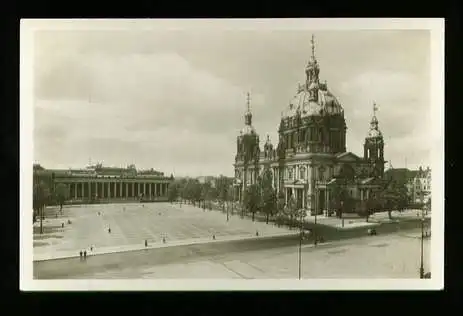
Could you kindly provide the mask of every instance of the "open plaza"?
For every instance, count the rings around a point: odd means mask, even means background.
[[[34,223],[34,274],[36,278],[88,278],[289,278],[297,277],[298,249],[298,230],[257,220],[253,221],[248,217],[242,217],[236,212],[227,214],[218,210],[206,210],[188,204],[152,203],[117,204],[66,206],[61,213],[58,207],[46,209],[42,235],[40,231],[40,222]],[[355,230],[362,232],[361,237],[345,241],[329,241],[316,247],[311,243],[304,243],[302,247],[303,275],[308,278],[339,277],[380,277],[415,278],[419,260],[420,236],[413,230],[398,231],[391,236],[367,236],[367,229],[392,222],[416,221],[422,214],[416,211],[393,212],[392,221],[385,213],[374,214],[367,223],[364,218],[346,218],[343,225],[340,219],[333,217],[317,216],[317,224],[337,230]],[[261,246],[255,244],[252,250],[232,244],[237,241],[262,240],[267,238],[277,238]],[[85,251],[91,261],[81,262],[79,251]],[[290,236],[294,238],[278,245],[278,239]],[[207,245],[218,244],[213,253],[208,252]],[[428,254],[429,242],[426,238],[424,252]],[[192,245],[197,245],[196,249],[182,249]],[[310,222],[315,220],[314,216],[304,219]],[[108,258],[111,253],[120,256]]]
[[[382,278],[415,279],[419,278],[420,254],[420,236],[419,231],[410,231],[392,236],[380,236],[359,238],[353,242],[349,241],[329,243],[315,247],[311,245],[302,246],[301,271],[302,279],[318,279],[341,278],[355,279]],[[296,243],[294,246],[211,256],[192,259],[186,259],[176,263],[118,269],[110,269],[70,275],[70,279],[241,279],[298,279],[298,247]],[[424,265],[425,271],[430,271],[430,239],[424,239]]]

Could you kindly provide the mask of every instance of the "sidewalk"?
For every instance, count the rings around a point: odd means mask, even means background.
[[[111,247],[95,248],[91,251],[88,249],[82,249],[87,251],[87,256],[91,256],[115,253],[134,251],[163,248],[177,246],[196,245],[212,243],[217,243],[231,241],[248,240],[263,239],[273,237],[289,236],[298,235],[299,231],[294,233],[282,233],[256,236],[252,235],[248,236],[237,236],[223,237],[217,236],[215,240],[211,238],[202,238],[183,240],[167,241],[166,243],[158,242],[152,243],[145,247],[143,243],[130,245],[124,245]],[[33,261],[42,261],[58,259],[75,258],[79,258],[79,250],[74,251],[61,251],[54,253],[47,253],[39,254],[35,253],[34,256]]]

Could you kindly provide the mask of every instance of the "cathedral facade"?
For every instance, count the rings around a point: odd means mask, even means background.
[[[373,114],[364,144],[364,152],[362,158],[346,150],[346,134],[347,128],[343,108],[338,100],[329,90],[326,82],[320,82],[320,68],[315,55],[314,40],[312,36],[312,53],[305,70],[306,80],[303,85],[299,85],[297,95],[292,99],[282,115],[278,130],[279,139],[277,146],[273,146],[268,135],[262,151],[259,136],[252,124],[252,116],[248,94],[247,107],[244,117],[244,127],[237,138],[237,146],[234,166],[235,172],[234,186],[236,199],[242,202],[248,186],[258,182],[259,177],[266,173],[271,176],[272,184],[276,191],[284,193],[286,202],[293,197],[298,208],[318,213],[331,209],[330,204],[333,198],[335,188],[341,186],[354,200],[364,201],[374,194],[383,185],[384,163],[384,141],[376,116],[376,105],[373,105]]]

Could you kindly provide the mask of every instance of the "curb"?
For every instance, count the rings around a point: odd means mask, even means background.
[[[176,247],[197,245],[198,246],[207,245],[217,243],[223,243],[245,241],[262,240],[275,238],[282,237],[291,237],[298,236],[299,232],[295,233],[287,233],[267,235],[256,237],[258,236],[241,237],[225,239],[207,240],[184,242],[177,242],[162,244],[158,244],[151,246],[145,247],[141,246],[133,249],[116,249],[112,251],[101,252],[97,253],[87,253],[87,257],[103,256],[108,254],[123,253],[150,250],[170,248]],[[65,255],[61,256],[57,256],[49,258],[45,258],[33,259],[33,262],[40,262],[58,260],[80,258],[79,255]]]

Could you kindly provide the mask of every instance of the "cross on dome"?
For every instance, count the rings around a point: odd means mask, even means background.
[[[316,60],[315,59],[315,45],[314,36],[312,33],[311,41],[312,57],[312,59]]]
[[[251,111],[250,104],[250,94],[251,93],[247,92],[247,98],[246,96],[247,104],[247,111],[249,112]]]

